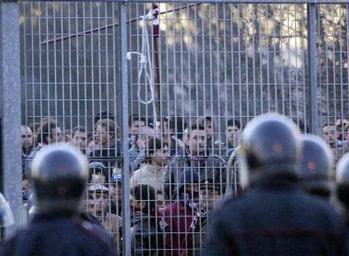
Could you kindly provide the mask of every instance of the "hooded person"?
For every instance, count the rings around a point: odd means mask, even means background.
[[[190,255],[193,247],[192,237],[196,224],[196,219],[195,217],[199,209],[199,180],[200,182],[199,174],[194,170],[186,170],[181,175],[177,187],[177,199],[163,210],[163,216],[160,225],[160,227],[164,230],[165,234],[164,247],[165,255],[182,255],[180,256]]]
[[[150,185],[136,185],[131,191],[131,203],[133,210],[132,214],[133,214],[131,230],[132,255],[137,256],[146,256],[159,255],[159,248],[162,243],[162,237],[159,229],[158,220],[158,215],[156,199],[156,192]]]

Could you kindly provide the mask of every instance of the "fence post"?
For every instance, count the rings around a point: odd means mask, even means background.
[[[318,118],[318,105],[317,94],[318,90],[317,61],[317,32],[316,9],[317,7],[315,3],[308,3],[307,6],[307,20],[308,42],[308,79],[309,85],[308,96],[310,120],[310,132],[315,134],[319,134],[318,125],[319,125]]]
[[[128,92],[128,80],[127,57],[127,6],[125,2],[121,2],[119,5],[119,17],[120,39],[120,62],[121,80],[122,102],[122,137],[123,145],[122,149],[123,155],[123,198],[123,253],[128,256],[131,255],[131,244],[130,221],[130,204],[129,200],[130,190],[129,183],[130,185],[129,168],[129,157],[128,153],[129,147],[128,120],[129,111],[128,100],[129,97]]]
[[[22,176],[21,153],[21,88],[20,65],[20,44],[19,21],[19,7],[17,1],[3,1],[0,5],[0,86],[1,100],[0,109],[2,124],[2,139],[1,137],[2,145],[2,161],[1,172],[3,191],[5,196],[9,202],[15,218],[16,225],[7,229],[6,236],[10,235],[16,228],[18,224],[22,224]]]

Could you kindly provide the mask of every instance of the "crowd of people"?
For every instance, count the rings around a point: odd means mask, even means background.
[[[203,117],[188,121],[178,117],[155,119],[132,115],[129,119],[129,134],[130,186],[132,250],[134,255],[201,255],[203,245],[206,237],[209,220],[212,211],[228,193],[238,196],[241,192],[241,187],[237,183],[236,178],[227,167],[226,161],[239,147],[243,125],[238,119],[229,119],[224,127],[216,126],[212,117]],[[49,118],[43,119],[40,123],[22,127],[23,185],[23,199],[30,213],[31,202],[30,198],[31,190],[28,180],[33,158],[47,145],[65,142],[80,150],[89,159],[89,173],[87,191],[85,197],[85,208],[88,219],[103,226],[112,236],[115,245],[121,251],[123,215],[122,203],[123,197],[122,191],[123,181],[123,156],[118,126],[114,118],[107,113],[95,117],[92,131],[80,126],[65,131],[56,120]],[[347,131],[349,127],[349,121],[340,118],[334,125],[325,125],[322,130],[324,139],[330,147],[335,158],[340,158],[339,152],[344,152],[349,148]],[[219,127],[224,132],[217,132]]]

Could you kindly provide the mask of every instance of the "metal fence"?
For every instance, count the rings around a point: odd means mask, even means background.
[[[126,255],[199,255],[204,243],[210,212],[221,198],[239,192],[237,160],[239,134],[248,121],[255,116],[267,112],[279,112],[292,118],[304,132],[322,133],[332,148],[336,159],[347,150],[347,131],[349,127],[348,50],[349,4],[343,1],[229,1],[133,1],[60,1],[21,1],[17,3],[1,3],[1,19],[6,20],[8,10],[16,10],[11,21],[18,19],[20,40],[17,48],[6,42],[3,32],[12,33],[2,22],[2,40],[0,46],[2,81],[4,139],[11,130],[19,130],[20,122],[6,112],[12,110],[8,103],[21,99],[23,167],[19,166],[9,152],[3,153],[4,159],[11,162],[15,168],[4,165],[4,189],[15,211],[22,211],[22,205],[13,203],[21,200],[22,185],[9,174],[14,169],[26,175],[32,158],[42,145],[64,140],[78,146],[90,159],[90,174],[85,208],[109,230],[119,251]],[[5,86],[7,69],[17,70],[21,93],[10,93],[12,88]],[[5,53],[20,57],[20,69],[16,66],[5,67]],[[2,148],[18,148],[20,144],[19,135],[17,141],[5,140]],[[29,191],[28,183],[24,182],[23,196],[27,199]],[[17,219],[24,221],[22,215],[17,214]]]

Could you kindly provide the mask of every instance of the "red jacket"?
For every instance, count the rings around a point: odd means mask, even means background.
[[[195,222],[196,218],[193,217],[195,213],[191,207],[185,205],[183,202],[178,202],[178,201],[166,207],[163,212],[163,217],[161,223],[161,227],[165,232],[165,239],[164,243],[166,256],[185,256],[190,255],[193,248],[193,244],[192,239],[195,228]]]

